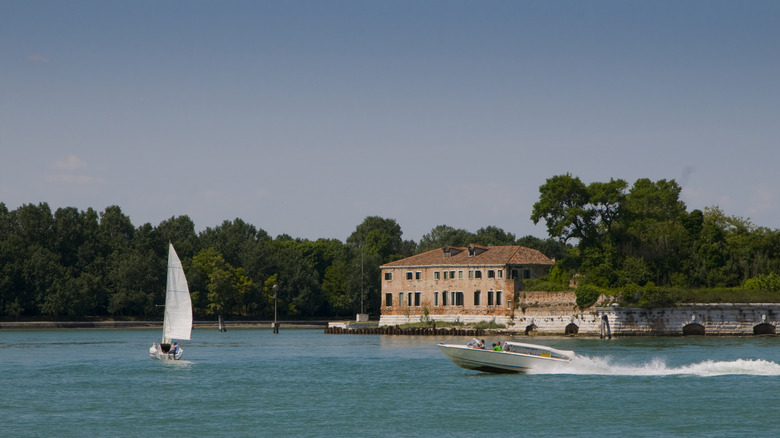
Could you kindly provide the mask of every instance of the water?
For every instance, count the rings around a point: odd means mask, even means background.
[[[169,436],[291,437],[380,436],[420,437],[525,436],[739,436],[772,434],[778,424],[775,395],[780,386],[780,337],[718,338],[624,338],[608,340],[581,338],[533,338],[529,340],[579,353],[570,367],[536,375],[493,375],[464,370],[453,365],[434,347],[437,342],[467,342],[468,338],[447,338],[365,335],[324,335],[321,329],[282,329],[276,336],[270,329],[231,329],[225,334],[212,329],[195,329],[192,341],[184,343],[185,361],[163,362],[148,359],[148,348],[159,335],[159,330],[0,330],[0,436],[114,437]]]

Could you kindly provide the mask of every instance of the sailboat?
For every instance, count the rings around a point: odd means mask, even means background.
[[[168,265],[166,295],[162,339],[161,343],[154,343],[149,350],[150,358],[164,360],[177,360],[182,357],[183,351],[174,340],[190,340],[192,324],[192,306],[187,281],[179,258],[172,244],[169,244]]]

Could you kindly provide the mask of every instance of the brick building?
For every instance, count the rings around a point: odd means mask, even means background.
[[[382,283],[382,296],[380,325],[393,325],[419,321],[426,317],[432,320],[474,322],[494,320],[498,323],[506,323],[513,317],[519,292],[523,290],[523,280],[538,278],[548,273],[554,261],[537,250],[519,246],[480,246],[471,244],[467,247],[452,247],[448,246],[389,263],[381,266]]]

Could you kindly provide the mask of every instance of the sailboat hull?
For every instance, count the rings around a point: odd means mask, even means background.
[[[164,352],[162,347],[158,344],[155,343],[150,347],[149,352],[150,358],[160,360],[180,360],[183,354],[183,349],[179,348],[178,354]]]

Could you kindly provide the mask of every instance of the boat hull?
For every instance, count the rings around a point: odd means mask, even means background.
[[[179,350],[177,354],[163,352],[163,350],[159,344],[155,344],[150,347],[149,352],[150,358],[160,360],[179,360],[183,355],[183,349],[179,347]]]
[[[459,367],[472,370],[494,373],[525,373],[549,370],[570,362],[570,357],[559,358],[509,352],[471,348],[463,345],[439,344],[439,348],[449,360]]]

